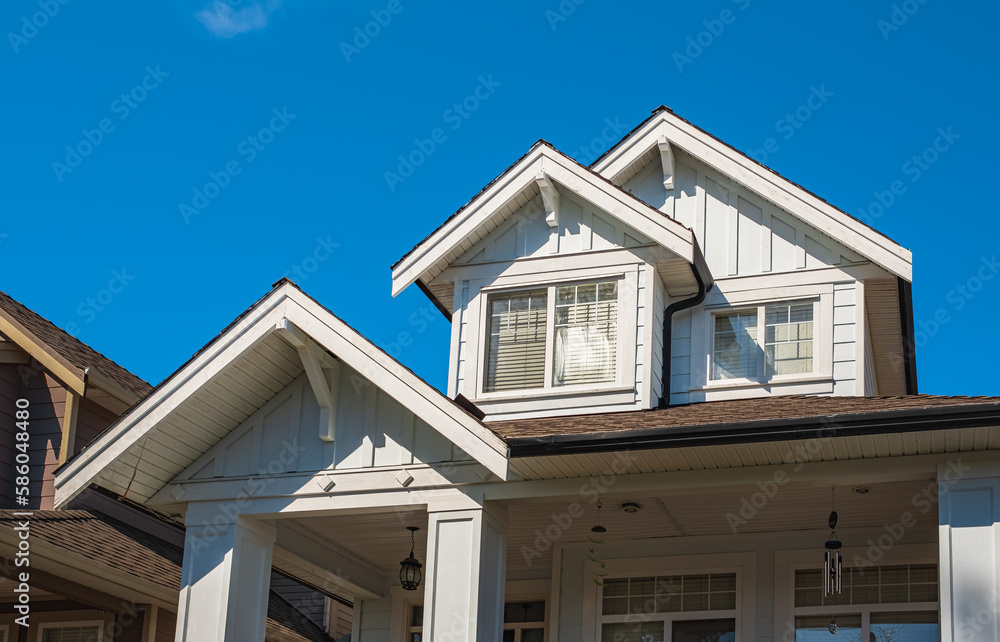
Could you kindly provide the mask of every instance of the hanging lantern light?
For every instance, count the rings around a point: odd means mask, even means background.
[[[829,517],[830,537],[825,544],[826,548],[824,570],[824,597],[842,593],[842,556],[840,552],[842,545],[837,536],[835,530],[838,520],[838,515],[835,509],[835,487],[833,493],[833,510]]]
[[[596,533],[605,533],[607,530],[603,524],[602,506],[602,502],[598,501],[597,504],[597,512],[595,521],[595,525],[591,528],[591,532]]]
[[[417,589],[420,584],[422,577],[422,564],[414,557],[414,539],[415,533],[420,528],[411,526],[406,528],[411,532],[411,550],[409,556],[401,562],[401,569],[399,574],[401,585],[404,590],[412,591]]]

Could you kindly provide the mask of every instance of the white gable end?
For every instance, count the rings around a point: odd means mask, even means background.
[[[541,257],[636,246],[653,243],[647,237],[591,203],[570,193],[561,195],[558,225],[554,229],[545,220],[545,211],[542,196],[537,195],[516,211],[502,224],[457,260],[455,264],[473,264],[497,261],[509,261],[529,257]]]
[[[836,266],[864,261],[863,257],[792,214],[684,152],[675,153],[674,187],[671,191],[664,188],[662,170],[658,159],[651,160],[621,186],[627,191],[656,207],[682,225],[693,230],[715,279]]]

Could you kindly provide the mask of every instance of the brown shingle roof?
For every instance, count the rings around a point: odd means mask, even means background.
[[[31,536],[110,567],[133,575],[141,579],[174,590],[180,590],[183,550],[146,532],[95,511],[83,510],[60,510],[56,511],[34,511],[31,517]],[[310,620],[275,593],[271,592],[268,605],[267,640],[279,640],[283,642],[330,642],[329,638]],[[0,528],[10,529],[25,518],[14,517],[12,510],[0,510]]]
[[[87,345],[4,293],[0,291],[0,311],[36,337],[51,350],[82,371],[88,368],[111,380],[126,390],[140,397],[147,395],[153,389],[150,384]]]
[[[831,418],[844,420],[863,414],[891,414],[897,412],[966,407],[975,410],[1000,406],[1000,397],[979,397],[916,395],[891,397],[807,396],[795,395],[695,403],[651,410],[487,422],[488,427],[513,445],[517,440],[537,440],[560,436],[612,437],[624,432],[674,429],[679,430],[703,427],[782,420]]]

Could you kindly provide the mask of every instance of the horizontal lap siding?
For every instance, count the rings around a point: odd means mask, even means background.
[[[857,291],[855,282],[834,284],[833,366],[834,388],[834,395],[857,395],[857,367],[856,363],[859,332],[856,326],[856,307],[859,303],[856,296]]]
[[[642,396],[644,380],[644,365],[647,361],[646,352],[649,345],[645,343],[646,321],[646,302],[647,280],[650,278],[648,272],[644,267],[640,266],[638,272],[636,307],[637,313],[636,317],[637,321],[635,368],[635,402],[643,402]]]
[[[665,323],[671,323],[671,347],[670,380],[671,403],[673,404],[689,402],[689,392],[692,387],[691,374],[691,359],[692,315],[690,309],[674,314],[672,320],[665,319]]]
[[[652,278],[654,282],[653,313],[653,325],[651,333],[651,349],[650,358],[652,363],[651,368],[652,383],[651,387],[652,393],[651,405],[656,405],[660,397],[664,396],[664,392],[662,376],[663,372],[663,315],[666,305],[667,295],[662,280],[654,272]]]

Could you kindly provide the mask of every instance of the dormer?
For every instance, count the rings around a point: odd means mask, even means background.
[[[911,254],[879,233],[663,108],[586,169],[542,140],[393,266],[393,295],[416,283],[452,321],[448,395],[467,398],[491,420],[647,409],[661,405],[784,394],[854,395],[915,393],[909,289]]]

